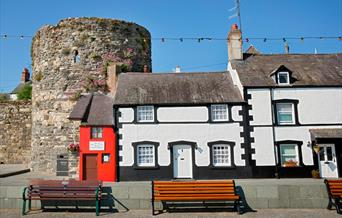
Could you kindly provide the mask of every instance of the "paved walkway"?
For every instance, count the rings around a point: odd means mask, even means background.
[[[253,218],[257,217],[268,218],[323,218],[321,217],[328,218],[342,217],[335,212],[337,211],[322,209],[261,209],[254,213],[246,213],[240,216],[239,216],[234,212],[225,213],[227,212],[214,212],[210,213],[206,212],[196,213],[191,213],[187,212],[181,213],[165,213],[155,216],[155,218],[184,218],[193,217],[197,218],[216,217],[230,217]],[[65,211],[53,212],[44,212],[38,211],[32,212],[24,217],[31,218],[47,218],[45,217],[54,218],[82,218],[95,217],[94,211],[85,212],[81,212],[77,211],[70,212],[63,210]],[[127,218],[140,218],[151,217],[151,210],[133,210],[126,212],[110,213],[102,212],[99,217]],[[0,218],[14,218],[21,217],[19,209],[0,209]]]
[[[0,178],[6,177],[19,174],[26,173],[30,171],[26,164],[0,164]]]

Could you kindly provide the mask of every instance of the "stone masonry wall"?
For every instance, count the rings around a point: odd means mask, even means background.
[[[31,139],[31,101],[5,101],[0,103],[0,163],[11,164],[28,164],[30,161]]]
[[[71,143],[78,142],[79,124],[67,119],[80,94],[99,91],[107,94],[106,82],[108,65],[116,62],[122,66],[122,71],[142,72],[145,64],[151,70],[151,44],[150,33],[144,28],[136,24],[117,20],[96,18],[69,18],[59,22],[56,26],[44,26],[38,31],[33,39],[31,51],[33,76],[32,105],[32,154],[31,167],[33,171],[55,172],[57,155],[66,153],[66,147]],[[78,163],[73,163],[73,171]]]

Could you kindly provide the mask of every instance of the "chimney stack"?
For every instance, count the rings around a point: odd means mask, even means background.
[[[243,59],[242,44],[242,34],[240,30],[239,29],[237,24],[233,24],[228,35],[228,59],[229,61],[234,60],[241,60]]]
[[[289,54],[289,46],[287,42],[285,42],[285,54]]]
[[[29,81],[30,79],[30,74],[28,69],[26,68],[24,68],[21,75],[21,83],[25,83]]]
[[[179,65],[177,65],[175,69],[175,73],[180,73],[181,71],[181,69]]]

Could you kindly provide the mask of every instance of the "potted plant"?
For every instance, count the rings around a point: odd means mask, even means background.
[[[75,153],[80,151],[80,147],[79,144],[75,143],[72,143],[68,145],[67,150],[70,152]]]
[[[315,170],[315,169],[311,171],[312,177],[312,178],[316,178],[317,179],[321,178],[320,175],[320,173],[318,169]]]
[[[285,161],[283,166],[286,167],[297,167],[298,166],[298,162],[293,160],[289,160]]]

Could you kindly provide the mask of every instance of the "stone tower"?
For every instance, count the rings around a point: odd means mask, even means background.
[[[31,51],[33,75],[32,108],[32,152],[31,167],[33,171],[55,172],[57,155],[67,153],[67,145],[78,140],[78,124],[68,121],[68,116],[81,93],[97,91],[107,92],[106,82],[108,66],[113,63],[121,64],[121,71],[142,72],[146,66],[151,70],[151,40],[150,33],[144,28],[136,24],[118,20],[94,18],[69,18],[61,21],[55,26],[48,25],[43,27],[38,31],[33,39]]]

